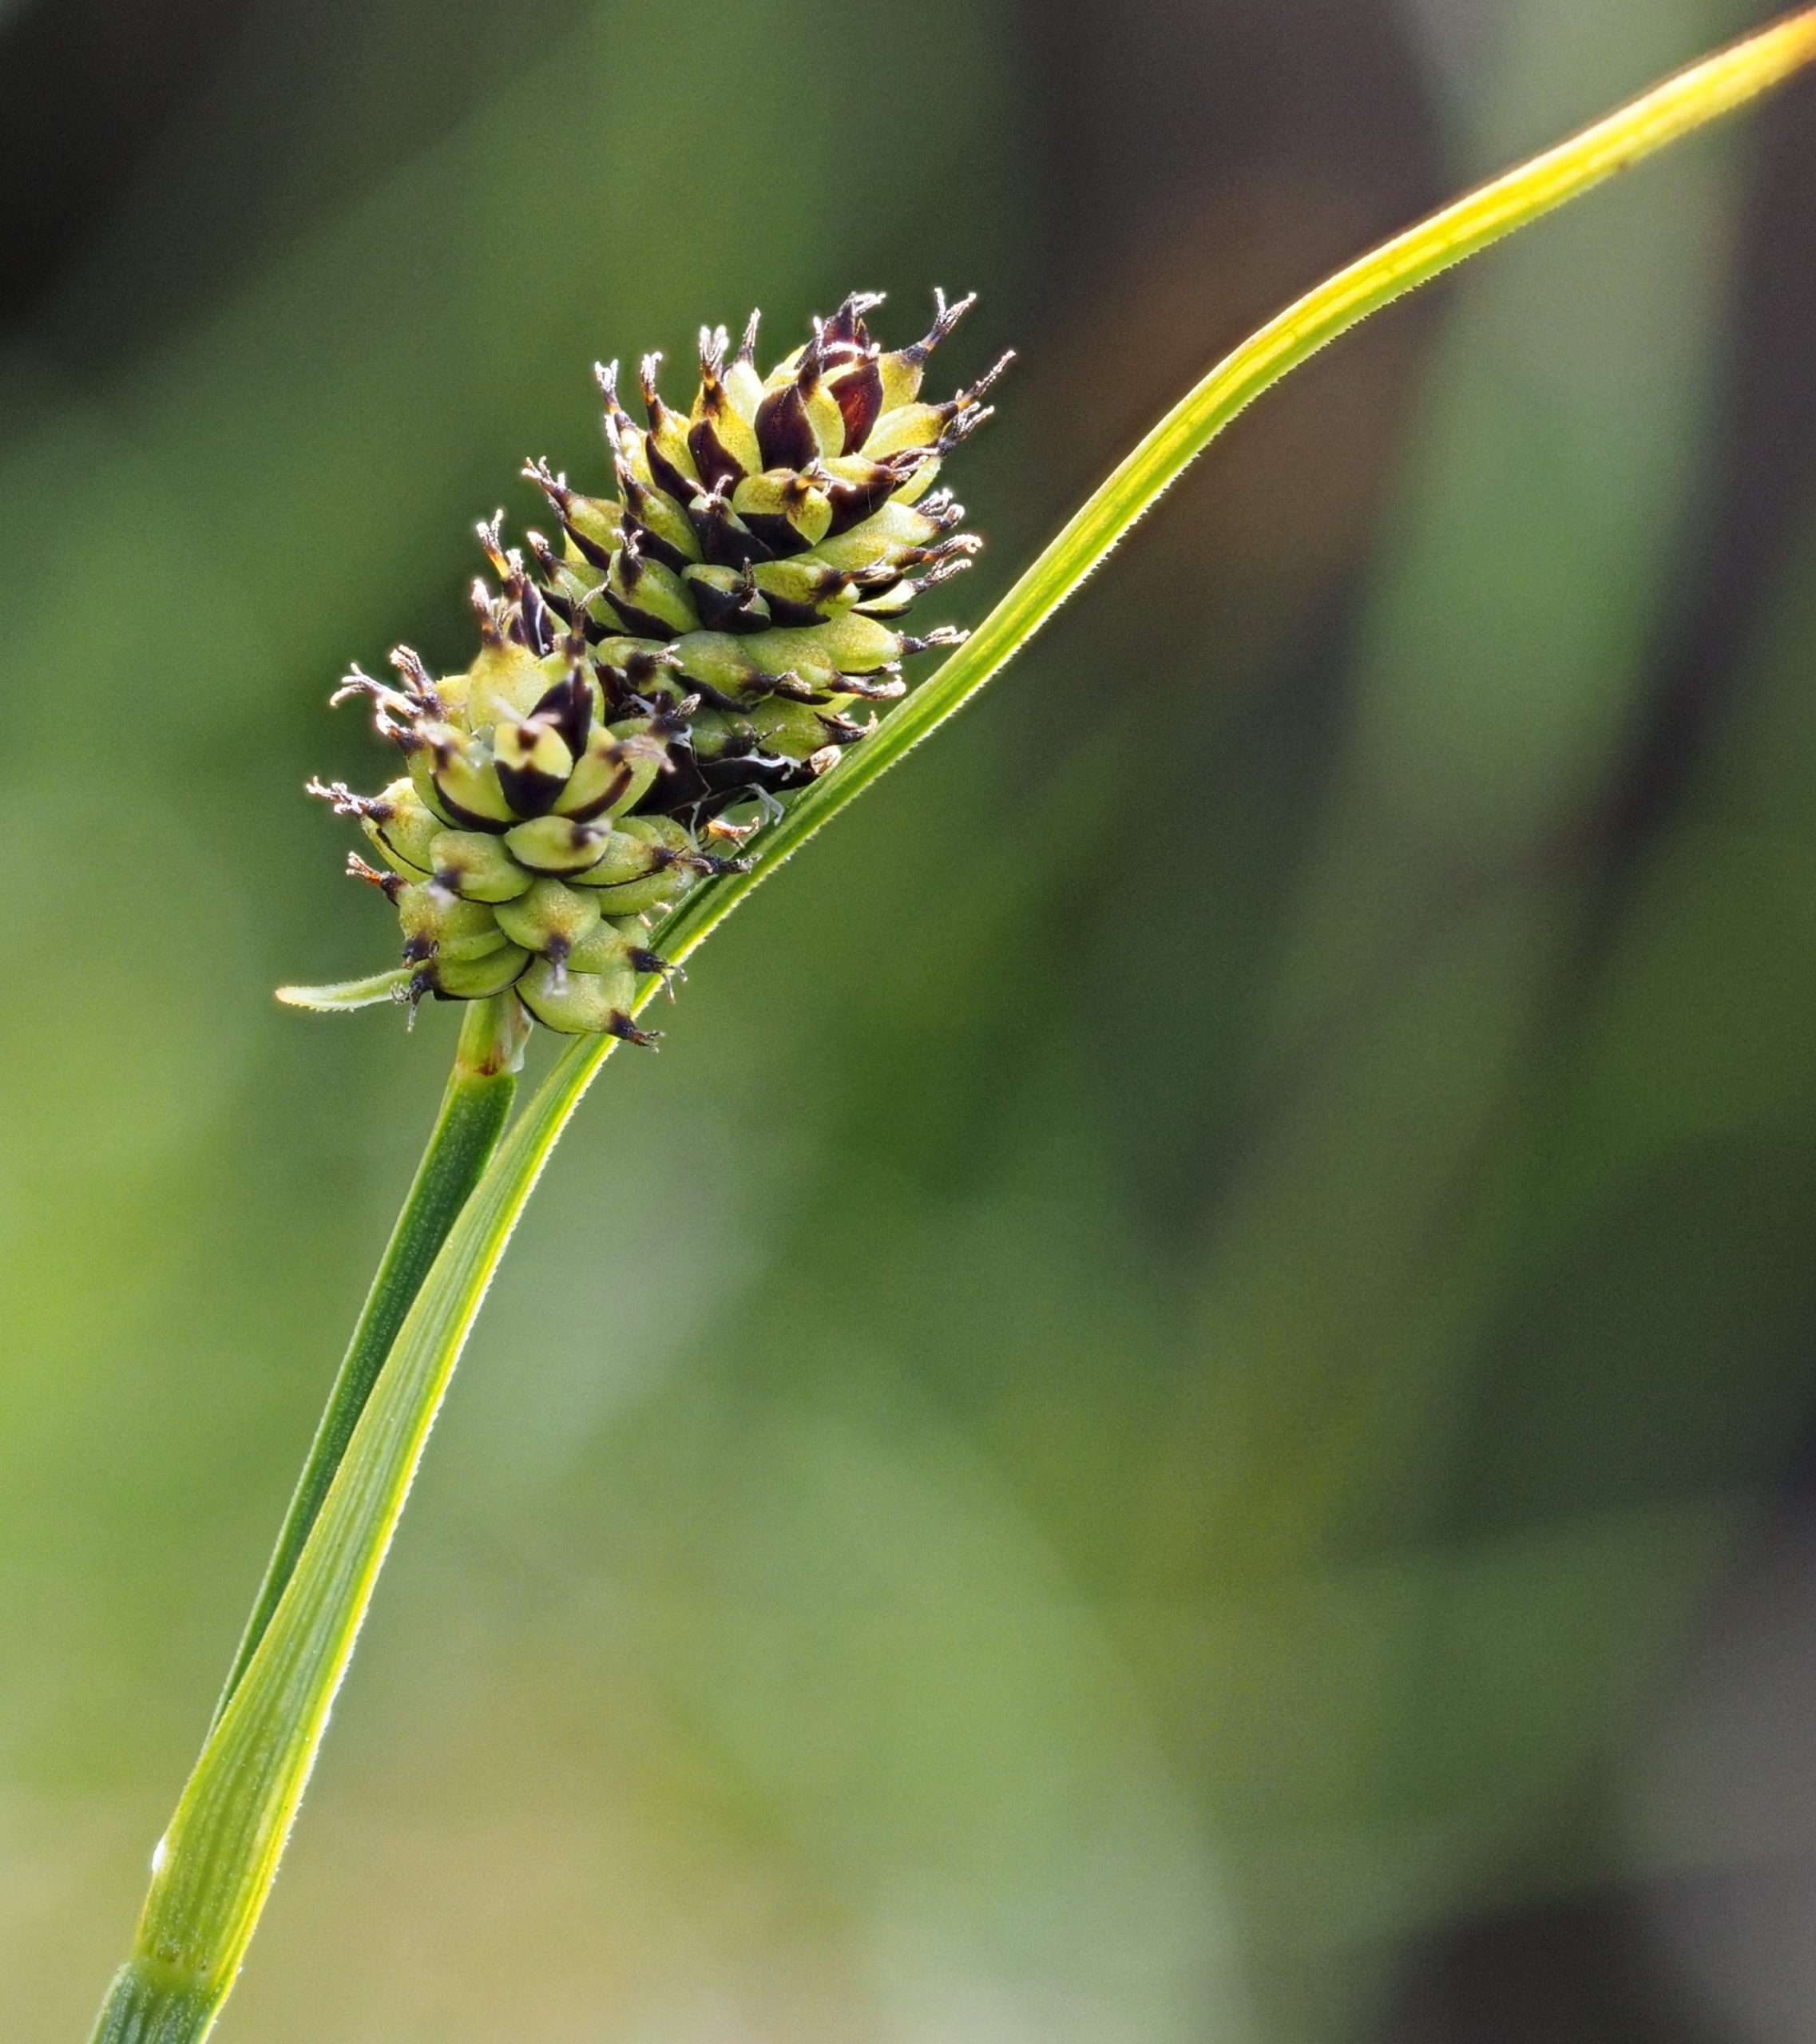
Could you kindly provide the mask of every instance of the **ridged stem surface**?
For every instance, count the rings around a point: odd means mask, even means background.
[[[216,1709],[217,1723],[262,1636],[291,1575],[387,1356],[429,1269],[502,1136],[514,1096],[521,1028],[506,1000],[494,999],[467,1004],[453,1065],[437,1119],[338,1373]]]

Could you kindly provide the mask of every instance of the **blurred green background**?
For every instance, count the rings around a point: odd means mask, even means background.
[[[981,704],[814,846],[702,954],[660,1056],[613,1060],[539,1190],[454,1387],[248,1973],[219,2034],[234,2044],[1791,2044],[1816,2032],[1816,97],[1806,88],[1604,192],[1324,356],[1239,425]],[[332,683],[402,638],[463,664],[475,517],[532,513],[524,456],[604,477],[589,367],[763,307],[775,345],[854,285],[890,290],[886,335],[918,333],[931,285],[983,293],[941,382],[1021,349],[999,420],[952,473],[991,550],[945,608],[973,620],[1100,472],[1218,351],[1337,260],[1767,10],[1715,0],[14,0],[0,20],[0,549],[6,586],[0,858],[17,1039],[1,1072],[0,2035],[28,2044],[85,2036],[442,1079],[453,1024],[281,1012],[271,987],[378,968],[388,918],[338,876],[348,836],[299,786],[315,770],[375,786],[386,761]]]

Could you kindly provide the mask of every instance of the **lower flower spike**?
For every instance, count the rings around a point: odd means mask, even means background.
[[[920,398],[926,360],[972,303],[938,300],[933,328],[910,347],[886,351],[867,325],[880,296],[856,292],[764,377],[755,366],[755,318],[735,358],[724,328],[702,329],[700,393],[684,415],[664,402],[654,355],[642,363],[643,426],[622,407],[617,365],[598,369],[616,496],[589,497],[541,460],[524,472],[548,501],[562,545],[528,532],[525,553],[505,542],[501,514],[478,528],[493,577],[472,588],[480,649],[466,671],[438,677],[406,647],[391,653],[397,687],[352,669],[334,699],[369,700],[378,734],[398,746],[404,771],[371,798],[315,780],[310,790],[359,825],[387,869],[351,862],[395,907],[402,928],[402,965],[367,980],[280,992],[284,1001],[330,1012],[381,1002],[509,998],[551,1031],[655,1043],[632,1019],[638,980],[684,976],[644,941],[690,891],[750,866],[734,853],[875,727],[851,713],[903,694],[902,660],[962,642],[952,626],[907,634],[900,621],[918,596],[968,567],[978,545],[948,492],[930,488],[942,463],[991,413],[983,398],[1011,358],[942,404]]]

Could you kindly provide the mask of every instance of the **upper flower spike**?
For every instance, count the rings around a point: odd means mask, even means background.
[[[992,414],[982,400],[1012,357],[942,403],[920,398],[926,362],[974,301],[937,299],[934,326],[911,347],[887,352],[867,326],[881,295],[855,292],[765,376],[756,367],[755,313],[735,354],[724,327],[700,330],[700,386],[685,414],[662,399],[656,355],[640,366],[645,423],[638,425],[620,402],[617,364],[597,366],[615,495],[586,496],[540,459],[524,471],[545,497],[561,538],[526,532],[527,554],[505,545],[502,512],[478,529],[494,580],[473,585],[480,651],[467,671],[436,679],[406,648],[393,653],[396,688],[352,670],[337,696],[370,695],[379,733],[398,745],[407,770],[375,798],[311,783],[339,813],[355,817],[390,870],[375,877],[396,905],[406,940],[399,972],[301,1003],[335,1007],[386,996],[470,999],[514,992],[549,1028],[645,1040],[628,1019],[637,975],[668,970],[647,943],[651,924],[702,877],[737,864],[708,846],[737,846],[755,826],[724,814],[746,803],[766,817],[871,728],[853,711],[904,692],[903,660],[963,638],[949,626],[916,638],[899,628],[916,595],[966,568],[981,542],[958,529],[964,510],[934,485],[943,459]]]

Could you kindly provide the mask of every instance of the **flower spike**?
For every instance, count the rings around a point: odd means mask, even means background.
[[[286,990],[294,1004],[333,1010],[387,1000],[480,1000],[507,993],[552,1031],[655,1041],[629,1021],[639,978],[680,976],[651,945],[652,925],[702,881],[748,869],[740,846],[874,727],[848,713],[905,693],[902,660],[964,640],[950,624],[914,636],[898,624],[918,596],[967,568],[979,545],[948,491],[927,491],[930,470],[992,414],[983,400],[1013,356],[942,404],[918,399],[925,362],[973,303],[936,295],[934,326],[910,347],[886,354],[867,327],[881,295],[855,291],[765,376],[755,365],[759,315],[752,313],[735,354],[724,326],[700,327],[699,393],[686,414],[669,407],[656,387],[660,355],[644,356],[638,374],[648,425],[638,426],[620,402],[618,363],[594,364],[617,498],[588,497],[541,458],[523,468],[559,521],[559,545],[533,530],[509,546],[502,510],[476,528],[492,577],[470,586],[480,649],[466,672],[437,678],[408,647],[393,650],[396,687],[352,668],[333,699],[369,698],[379,733],[398,743],[409,770],[374,797],[315,780],[308,790],[359,825],[383,866],[352,856],[348,870],[384,892],[402,925],[402,967],[347,987]]]

